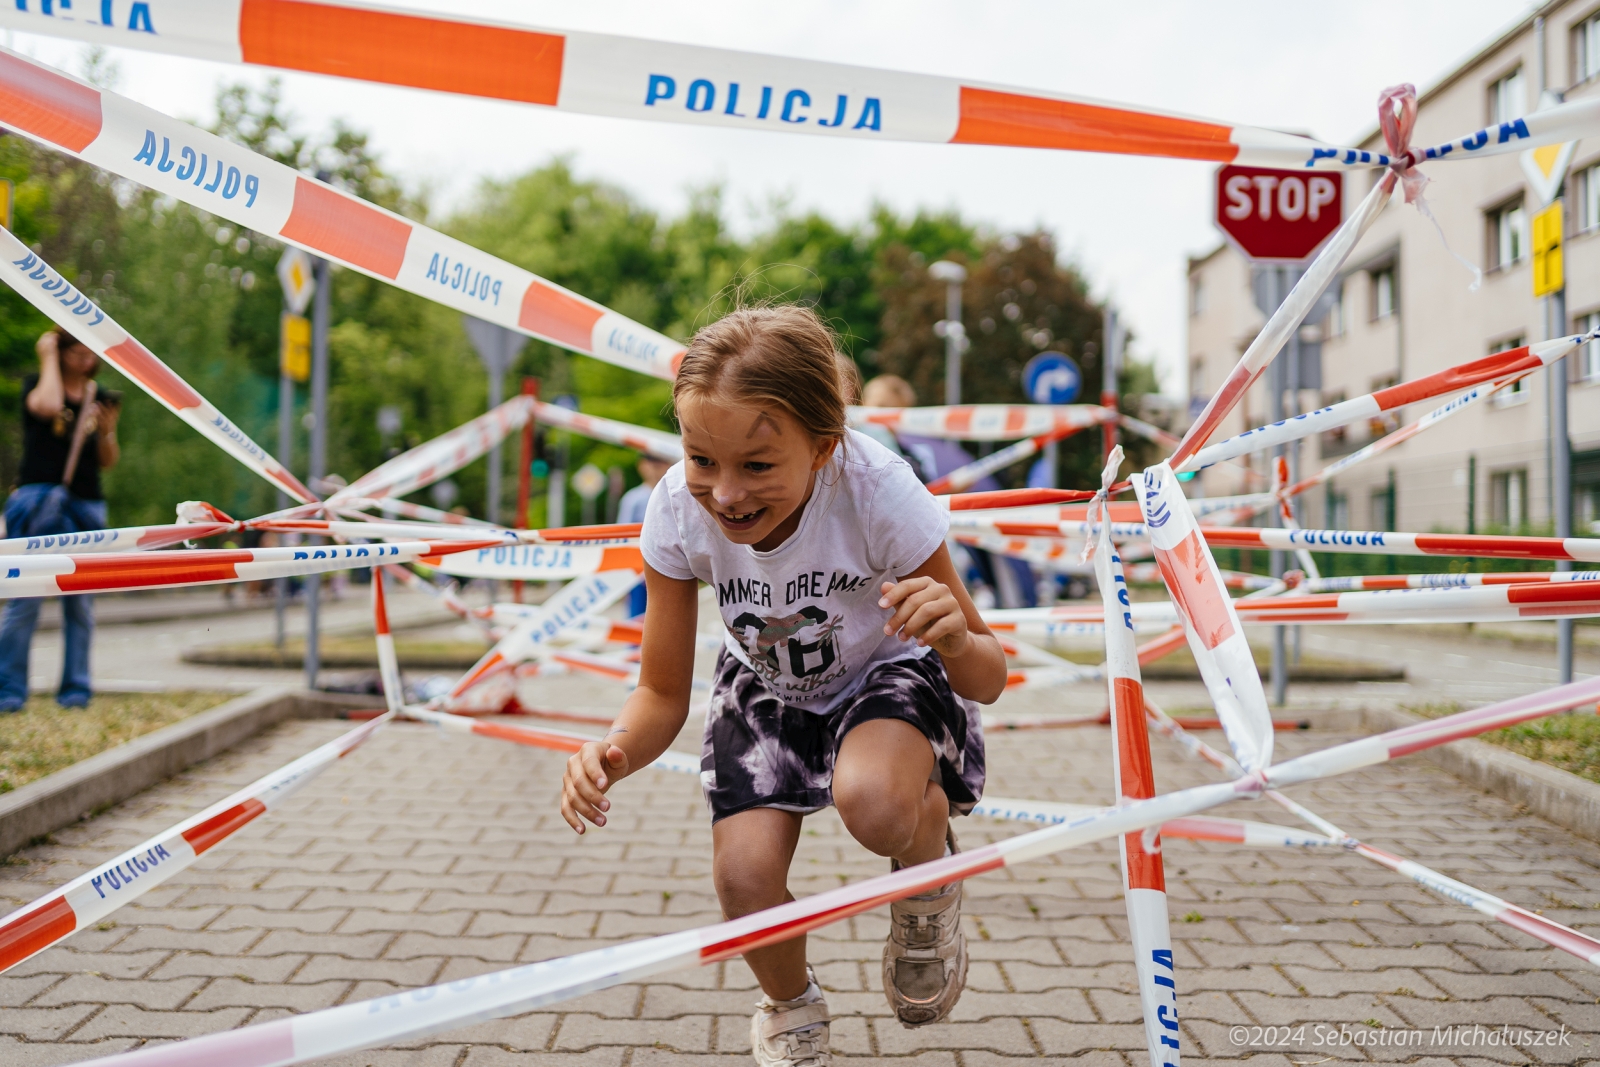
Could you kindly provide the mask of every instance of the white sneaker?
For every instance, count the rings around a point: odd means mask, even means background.
[[[910,1029],[942,1021],[951,1012],[963,990],[968,966],[967,945],[960,925],[963,882],[956,881],[930,893],[909,897],[891,904],[891,930],[883,951],[883,982],[886,999],[903,1027]],[[948,855],[960,851],[952,832],[947,833]]]
[[[752,1048],[758,1067],[833,1067],[829,1044],[829,1011],[813,972],[807,967],[808,986],[801,997],[787,1001],[775,1001],[763,994],[752,1022]]]

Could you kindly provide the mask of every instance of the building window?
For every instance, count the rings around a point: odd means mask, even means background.
[[[1527,468],[1517,468],[1492,473],[1490,479],[1490,518],[1492,523],[1508,529],[1520,528],[1527,523]]]
[[[1343,336],[1347,331],[1345,288],[1344,279],[1338,279],[1331,285],[1332,303],[1325,321],[1325,336],[1330,338]]]
[[[1575,380],[1587,382],[1600,381],[1600,340],[1592,340],[1582,345],[1568,358],[1572,363],[1571,375]],[[1576,317],[1573,330],[1580,335],[1600,331],[1600,311]]]
[[[1572,193],[1576,205],[1572,221],[1575,232],[1588,232],[1600,227],[1600,164],[1595,164],[1581,170],[1571,177]]]
[[[1573,83],[1580,83],[1600,74],[1600,13],[1586,19],[1574,27],[1572,32],[1573,48]]]
[[[1348,495],[1342,492],[1336,492],[1330,488],[1327,493],[1326,500],[1326,520],[1325,527],[1329,529],[1350,529]]]
[[[1522,402],[1529,397],[1528,388],[1529,376],[1525,375],[1491,395],[1490,402],[1497,406],[1504,406]],[[1516,335],[1488,345],[1488,354],[1494,354],[1522,347],[1525,342],[1521,335]]]
[[[1371,275],[1372,287],[1372,317],[1374,321],[1384,319],[1398,312],[1398,295],[1395,268],[1392,264],[1373,271]]]
[[[1205,293],[1202,276],[1198,275],[1192,275],[1189,280],[1190,313],[1191,317],[1197,317],[1205,311]]]
[[[1371,530],[1390,531],[1395,529],[1395,501],[1396,495],[1392,481],[1388,486],[1371,491],[1370,502]]]
[[[1489,252],[1488,261],[1491,269],[1505,269],[1520,263],[1525,256],[1528,243],[1526,225],[1526,216],[1522,201],[1519,199],[1491,212],[1487,215]]]
[[[1525,115],[1527,111],[1525,88],[1522,71],[1519,67],[1491,84],[1488,93],[1489,124],[1493,125],[1512,121]]]

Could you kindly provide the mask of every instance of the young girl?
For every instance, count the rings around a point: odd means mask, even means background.
[[[673,386],[686,459],[667,473],[650,499],[642,539],[648,597],[640,680],[605,740],[586,744],[566,766],[562,813],[575,830],[605,825],[611,786],[663,753],[687,719],[700,581],[713,590],[726,628],[704,732],[701,780],[713,818],[714,882],[724,914],[731,919],[792,900],[785,883],[804,815],[834,804],[854,839],[899,867],[936,859],[956,848],[947,820],[970,810],[982,792],[985,759],[976,702],[991,703],[1005,688],[1005,657],[955,574],[945,545],[948,517],[902,459],[844,424],[851,372],[822,321],[802,307],[739,310],[697,333]],[[884,993],[903,1026],[922,1026],[945,1018],[963,989],[968,957],[959,924],[961,887],[956,883],[894,905],[883,957]],[[806,962],[804,935],[745,955],[764,992],[752,1024],[753,1051],[761,1067],[829,1065],[827,1006]]]

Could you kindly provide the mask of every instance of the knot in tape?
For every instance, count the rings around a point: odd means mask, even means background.
[[[1402,184],[1406,203],[1414,203],[1420,198],[1429,179],[1415,167],[1419,157],[1410,149],[1410,140],[1417,116],[1417,94],[1414,84],[1403,83],[1385,89],[1380,94],[1378,102],[1379,122],[1391,159],[1390,167],[1396,174]]]

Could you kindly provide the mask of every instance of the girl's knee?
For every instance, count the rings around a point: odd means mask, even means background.
[[[904,854],[915,838],[921,812],[920,797],[915,804],[887,792],[864,789],[847,789],[842,792],[836,786],[834,796],[835,805],[848,831],[858,843],[880,856],[896,856]]]

